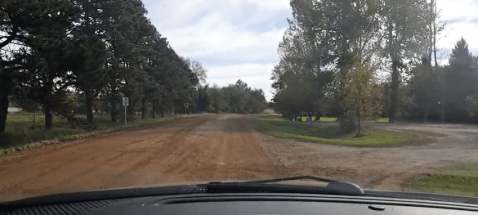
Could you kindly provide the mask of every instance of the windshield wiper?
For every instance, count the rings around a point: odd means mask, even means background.
[[[311,176],[305,175],[302,176],[286,177],[273,179],[263,180],[258,180],[242,182],[243,183],[272,183],[289,181],[300,180],[311,180],[321,182],[329,182],[327,183],[336,182],[340,182],[338,181],[328,179]]]
[[[305,175],[305,176],[286,177],[266,180],[260,180],[241,182],[212,182],[207,185],[207,192],[212,193],[224,193],[231,192],[235,193],[242,192],[255,192],[278,193],[294,193],[317,194],[349,195],[358,196],[363,196],[364,192],[358,185],[347,182],[343,182]],[[275,184],[269,184],[280,182],[293,181],[295,180],[311,180],[321,182],[328,182],[327,186],[298,186]]]

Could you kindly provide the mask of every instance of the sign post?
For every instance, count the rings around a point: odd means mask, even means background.
[[[127,107],[129,104],[129,98],[127,97],[123,97],[122,99],[122,103],[124,107],[125,113],[124,111],[125,122],[125,126],[127,126]]]

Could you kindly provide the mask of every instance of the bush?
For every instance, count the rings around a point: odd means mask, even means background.
[[[465,101],[467,108],[468,114],[473,118],[475,122],[478,122],[478,101],[477,101],[471,96],[470,96],[466,98]]]
[[[0,134],[0,148],[7,148],[12,146],[13,145],[9,136],[2,134]]]

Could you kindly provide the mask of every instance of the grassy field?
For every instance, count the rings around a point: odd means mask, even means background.
[[[267,118],[268,120],[281,121],[285,121],[283,120],[285,119],[280,116],[273,115],[269,116],[263,116],[263,118]],[[320,117],[320,122],[336,122],[337,118],[335,117]],[[307,122],[307,117],[303,116],[305,117],[302,117],[302,122]],[[316,117],[314,115],[312,118],[312,121],[315,121]]]
[[[433,174],[421,176],[411,182],[409,188],[413,190],[423,191],[425,192],[444,193],[462,195],[478,196],[478,164],[468,164],[450,168],[441,172]]]
[[[336,122],[337,120],[337,118],[335,117],[320,117],[320,122]],[[383,123],[387,123],[389,122],[389,118],[381,118],[374,122]],[[302,117],[302,122],[306,122],[308,117]],[[314,122],[316,117],[314,115],[312,118],[312,119]],[[278,118],[280,118],[279,116]]]
[[[388,123],[389,122],[389,118],[381,118],[376,121],[374,122],[381,123]]]
[[[7,117],[7,126],[5,131],[5,135],[2,137],[2,141],[0,144],[0,148],[5,148],[12,147],[25,144],[27,143],[39,141],[56,137],[65,136],[82,133],[81,129],[74,129],[69,125],[67,121],[58,117],[54,117],[53,120],[54,127],[49,133],[45,133],[43,128],[44,122],[44,116],[41,114],[35,114],[35,123],[34,121],[33,114],[19,113],[9,114]]]
[[[320,117],[319,121],[322,122],[336,122],[337,120],[337,118],[335,117]]]
[[[319,121],[322,122],[336,122],[337,118],[335,117],[320,117]],[[308,117],[304,116],[302,118],[301,116],[302,122],[306,122]],[[316,117],[314,116],[312,116],[312,121],[315,121]],[[283,118],[279,117],[277,117],[281,119]]]
[[[59,117],[54,117],[53,122],[54,126],[49,133],[44,131],[44,116],[41,114],[35,114],[35,123],[34,121],[33,114],[21,113],[17,113],[13,114],[9,114],[7,120],[7,127],[4,135],[0,136],[0,149],[6,149],[10,150],[14,147],[23,147],[30,143],[48,140],[57,139],[61,141],[65,141],[77,139],[81,137],[81,135],[92,131],[98,132],[113,129],[119,129],[124,128],[124,125],[111,122],[107,116],[95,118],[96,129],[90,131],[80,128],[73,128],[66,120]],[[128,127],[134,127],[151,124],[160,121],[164,121],[164,118],[150,119],[143,119],[136,117],[128,122]]]
[[[286,121],[279,117],[272,117],[262,117],[256,120],[255,127],[260,132],[279,138],[294,139],[298,140],[328,144],[359,147],[390,147],[399,145],[407,141],[407,140],[404,136],[380,131],[370,131],[366,136],[360,137],[353,137],[349,135],[344,135],[339,132],[339,128],[336,126],[313,126],[303,123],[299,123]]]

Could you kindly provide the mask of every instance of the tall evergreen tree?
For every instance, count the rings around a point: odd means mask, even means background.
[[[53,19],[59,18],[56,16],[49,17],[48,15],[58,11],[57,5],[60,1],[51,0],[39,2],[40,1],[20,0],[13,0],[9,1],[0,1],[0,30],[1,34],[0,39],[0,134],[4,132],[8,113],[9,97],[13,91],[16,81],[23,77],[25,67],[25,63],[28,59],[31,53],[26,45],[26,40],[46,31],[49,31],[50,29],[45,28],[45,24],[51,24]]]
[[[93,124],[93,106],[94,100],[106,85],[107,70],[108,64],[107,65],[108,52],[106,52],[106,45],[105,40],[107,37],[107,32],[112,24],[112,17],[114,13],[112,9],[114,2],[110,0],[75,0],[74,3],[80,8],[79,18],[73,27],[72,32],[74,39],[75,58],[71,60],[74,65],[72,69],[75,76],[74,86],[81,92],[85,99],[86,113],[88,121]]]
[[[462,37],[455,46],[449,58],[449,63],[450,65],[445,76],[447,92],[446,99],[446,113],[448,121],[459,122],[467,121],[468,115],[466,110],[465,99],[468,96],[472,96],[477,97],[477,86],[478,74],[476,69],[475,60],[469,51],[467,42]]]
[[[31,12],[19,15],[19,19],[23,21],[31,14],[38,14],[31,21],[38,25],[30,28],[25,27],[27,32],[23,37],[23,45],[29,57],[25,64],[24,74],[29,80],[19,83],[21,94],[27,96],[43,105],[45,117],[45,129],[48,130],[52,127],[52,114],[54,107],[55,93],[62,92],[72,81],[68,66],[69,56],[71,56],[71,41],[67,36],[67,32],[71,27],[73,22],[77,17],[77,9],[70,1],[52,0],[37,2],[35,5],[29,4],[23,6],[20,11],[26,10]],[[56,112],[62,114],[60,109],[57,107]]]

